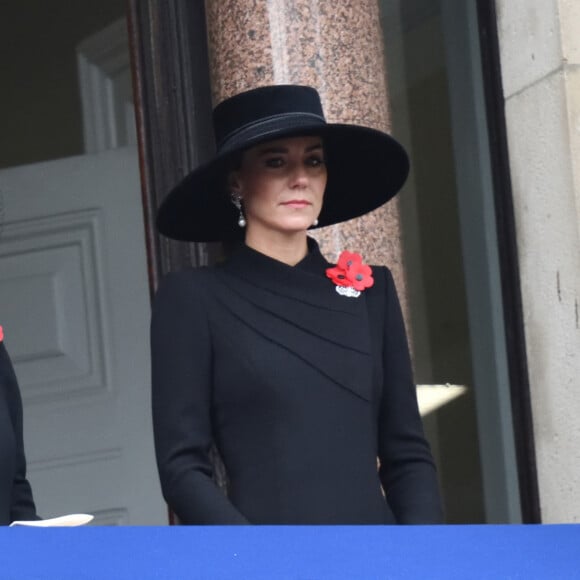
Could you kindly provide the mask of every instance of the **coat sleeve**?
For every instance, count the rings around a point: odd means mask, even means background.
[[[384,267],[386,300],[385,311],[383,349],[383,387],[379,420],[379,443],[380,477],[386,497],[398,524],[433,524],[442,522],[443,517],[436,470],[429,445],[425,438],[417,401],[408,346],[402,314],[393,279],[388,269]]]
[[[152,372],[152,402],[156,455],[163,494],[168,504],[183,524],[248,524],[247,520],[229,501],[212,479],[213,469],[208,455],[212,444],[211,406],[212,392],[212,349],[207,313],[204,306],[201,275],[192,271],[170,275],[163,280],[154,301],[151,328]]]
[[[26,476],[26,463],[23,436],[23,414],[21,397],[16,376],[4,344],[0,344],[0,361],[1,375],[0,379],[4,384],[7,391],[8,406],[14,435],[15,447],[15,473],[12,485],[12,489],[10,509],[10,520],[35,520],[39,519],[36,511],[31,488]]]

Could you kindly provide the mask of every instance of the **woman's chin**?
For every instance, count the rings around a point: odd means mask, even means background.
[[[288,226],[284,228],[284,232],[285,231],[289,234],[304,232],[305,232],[313,225],[312,222],[302,222],[300,223],[296,223]]]
[[[288,229],[301,230],[306,230],[310,228],[314,223],[316,219],[316,215],[297,215],[287,218],[284,222]]]

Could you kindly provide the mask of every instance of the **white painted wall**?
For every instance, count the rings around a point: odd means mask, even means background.
[[[519,257],[541,506],[543,522],[580,522],[580,7],[578,0],[497,0],[501,60]]]

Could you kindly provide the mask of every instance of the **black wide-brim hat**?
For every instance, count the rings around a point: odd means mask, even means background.
[[[169,193],[160,206],[157,217],[157,229],[167,237],[184,241],[227,241],[241,238],[241,232],[237,223],[239,215],[230,198],[227,183],[234,159],[243,151],[260,143],[297,135],[318,135],[322,137],[325,161],[328,174],[322,210],[318,218],[318,227],[331,225],[363,215],[379,207],[393,197],[403,185],[409,172],[408,156],[402,146],[388,134],[371,128],[356,125],[326,123],[318,92],[311,87],[295,85],[277,85],[257,88],[236,95],[220,103],[212,113],[217,149],[215,157],[190,173]]]

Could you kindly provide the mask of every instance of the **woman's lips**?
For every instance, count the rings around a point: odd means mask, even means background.
[[[294,208],[303,208],[311,205],[311,202],[310,202],[306,200],[290,200],[286,202],[283,202],[281,205]]]

